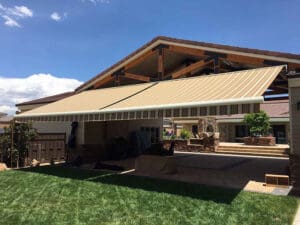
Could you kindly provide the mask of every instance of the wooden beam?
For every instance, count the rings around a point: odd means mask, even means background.
[[[153,51],[152,51],[153,50],[149,51],[144,54],[131,62],[124,66],[124,68],[125,70],[131,68],[136,65],[140,63],[146,59],[147,58],[157,53],[157,50]]]
[[[125,72],[124,77],[131,79],[142,81],[146,82],[150,82],[150,77],[142,75],[134,74]]]
[[[97,88],[103,85],[104,84],[114,80],[114,77],[112,76],[108,76],[104,78],[97,82],[92,86],[95,88]]]
[[[170,45],[168,49],[165,50],[168,51],[175,52],[179,53],[186,54],[190,55],[203,57],[204,55],[204,51],[199,49],[188,48],[186,47],[174,46]]]
[[[264,59],[259,58],[255,58],[246,56],[230,54],[227,55],[227,60],[235,62],[250,64],[255,65],[259,65],[263,66],[264,64]]]
[[[184,75],[188,73],[193,71],[194,70],[199,69],[199,68],[208,64],[212,62],[212,59],[208,60],[201,60],[186,67],[172,74],[172,78],[174,79]]]
[[[213,57],[217,57],[224,58],[224,59],[227,58],[227,54],[223,53],[214,52],[208,51],[204,51],[204,55]]]
[[[168,49],[166,49],[166,51],[182,53],[183,54],[187,54],[195,56],[201,57],[214,54],[218,54],[220,59],[221,58],[225,58],[230,61],[235,62],[247,64],[263,66],[269,65],[287,64],[289,69],[289,70],[296,69],[300,69],[300,64],[276,61],[266,60],[262,58],[257,58],[253,57],[234,54],[225,54],[206,51],[200,49],[196,49],[178,46],[170,45]]]

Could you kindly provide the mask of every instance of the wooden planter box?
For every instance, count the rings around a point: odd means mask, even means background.
[[[274,146],[276,145],[276,141],[275,137],[244,137],[244,143],[245,145],[249,145],[266,146]]]

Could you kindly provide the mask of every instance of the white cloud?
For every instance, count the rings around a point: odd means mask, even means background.
[[[60,21],[61,20],[61,16],[56,12],[53,12],[50,16],[50,18],[56,21]]]
[[[14,114],[17,109],[15,106],[15,104],[35,99],[53,95],[65,92],[73,91],[77,87],[83,83],[75,79],[63,78],[56,77],[50,74],[45,74],[41,73],[39,74],[34,74],[30,76],[23,78],[14,78],[0,77],[0,112],[2,112],[10,114]]]
[[[57,22],[61,21],[62,20],[67,18],[68,15],[65,11],[62,15],[57,12],[53,12],[50,16],[51,19]]]
[[[19,23],[16,21],[18,20],[30,17],[33,17],[33,11],[27,7],[25,6],[21,6],[7,7],[3,6],[0,2],[0,16],[4,19],[4,23],[6,26],[15,27],[21,27]]]
[[[3,15],[2,18],[6,21],[3,23],[7,26],[14,27],[21,27],[19,23],[17,21],[6,15]]]
[[[28,8],[25,6],[15,6],[12,12],[17,16],[22,17],[32,17],[33,15],[33,14],[32,10]]]
[[[81,2],[89,2],[94,4],[101,3],[106,3],[106,4],[110,3],[110,0],[81,0]]]

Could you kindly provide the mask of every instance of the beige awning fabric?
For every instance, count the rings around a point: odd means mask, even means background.
[[[146,116],[150,118],[150,114],[155,117],[160,116],[173,115],[173,110],[186,110],[183,114],[179,111],[178,116],[185,114],[191,115],[191,110],[193,115],[197,115],[201,114],[197,107],[207,107],[207,115],[218,115],[220,111],[220,107],[228,106],[225,113],[230,113],[230,106],[236,106],[241,111],[243,105],[255,104],[263,102],[263,94],[282,70],[284,66],[270,67],[219,74],[172,80],[109,88],[87,91],[78,94],[64,99],[23,113],[16,116],[17,118],[72,115],[95,114],[86,120],[109,120],[113,119],[124,118],[123,113],[127,113],[124,119],[144,118],[142,114],[147,111]],[[245,108],[249,109],[253,109],[253,105]],[[122,114],[116,117],[115,113]],[[167,113],[166,110],[172,111]],[[108,116],[107,114],[113,114]]]
[[[126,99],[133,95],[138,93],[148,88],[154,84],[152,83],[145,83],[136,85],[124,86],[94,90],[85,91],[75,95],[68,97],[56,102],[45,105],[29,111],[27,111],[19,115],[20,116],[48,115],[69,114],[76,114],[99,112],[100,109],[109,106],[109,105]]]
[[[135,110],[158,109],[194,106],[204,106],[245,103],[258,103],[263,101],[263,94],[283,68],[283,66],[278,66],[274,67],[271,67],[233,72],[182,79],[178,79],[160,82],[148,89],[126,100],[110,106],[102,110],[103,112],[128,111]]]

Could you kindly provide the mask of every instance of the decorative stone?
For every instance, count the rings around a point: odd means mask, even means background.
[[[8,169],[5,163],[0,163],[0,171],[4,171]]]
[[[40,165],[40,162],[38,160],[34,159],[33,159],[30,165],[33,167],[36,167]]]

